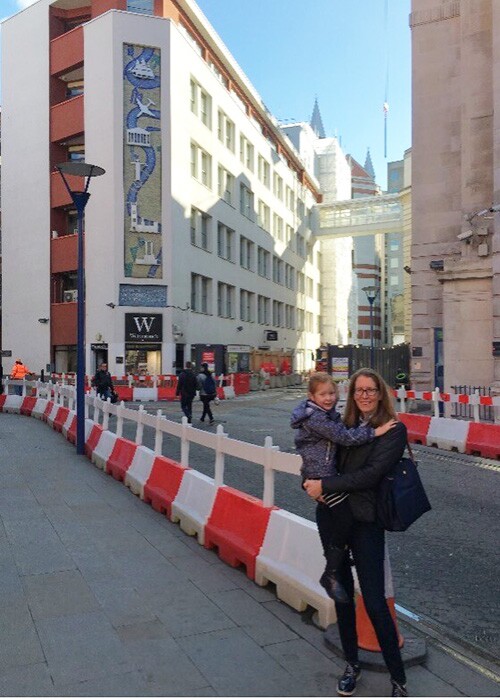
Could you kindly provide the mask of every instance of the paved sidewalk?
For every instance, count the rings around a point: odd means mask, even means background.
[[[0,414],[0,696],[335,696],[335,683],[344,663],[324,646],[322,632],[275,597],[272,587],[262,588],[248,580],[244,572],[232,569],[161,515],[135,497],[126,487],[93,466],[87,458],[76,456],[74,447],[40,420],[21,416]],[[413,696],[494,696],[500,692],[494,681],[430,641],[427,664],[408,669],[409,689]],[[364,670],[359,686],[359,696],[389,695],[388,675]]]

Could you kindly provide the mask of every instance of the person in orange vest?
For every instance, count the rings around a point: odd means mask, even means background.
[[[14,380],[22,380],[28,375],[32,374],[31,370],[18,358],[15,363],[12,369],[11,373],[10,378]],[[22,395],[22,386],[15,386],[14,389],[16,395]]]

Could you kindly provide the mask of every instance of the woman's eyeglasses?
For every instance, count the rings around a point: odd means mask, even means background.
[[[373,396],[378,392],[378,388],[358,388],[354,390],[354,396],[359,397],[365,395],[369,396]]]

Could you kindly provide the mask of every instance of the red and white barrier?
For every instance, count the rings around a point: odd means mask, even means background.
[[[136,450],[131,464],[124,478],[124,482],[134,494],[139,496],[144,501],[144,487],[150,476],[153,466],[154,461],[156,456],[154,452],[148,448],[143,446],[138,446]]]
[[[209,549],[217,546],[220,558],[233,567],[244,564],[249,578],[255,579],[255,560],[260,551],[266,532],[270,515],[275,507],[266,507],[261,500],[230,487],[224,486],[217,490],[215,500],[209,518],[205,525],[204,538],[204,546]]]
[[[143,497],[144,501],[150,503],[153,508],[159,512],[164,512],[170,520],[172,517],[172,505],[177,496],[183,479],[185,474],[190,468],[181,465],[173,460],[163,456],[157,456],[154,461],[151,471],[145,484],[143,490]],[[186,517],[185,510],[182,509],[182,500],[178,502],[179,510],[184,518]]]
[[[316,525],[313,522],[281,509],[271,511],[268,525],[261,549],[256,558],[255,571],[255,580],[258,585],[264,586],[270,581],[275,584],[277,597],[298,611],[304,611],[309,605],[318,611],[318,624],[324,628],[336,621],[336,615],[334,603],[319,584],[319,580],[324,570],[325,562]]]
[[[108,430],[101,430],[95,445],[92,449],[90,457],[91,460],[97,467],[106,471],[107,462],[112,452],[118,438],[117,438],[116,434]]]
[[[210,515],[216,494],[217,488],[213,479],[194,470],[187,470],[184,475],[178,493],[172,504],[171,522],[179,522],[182,530],[192,536],[196,535],[199,543],[204,545],[205,537],[205,526]]]

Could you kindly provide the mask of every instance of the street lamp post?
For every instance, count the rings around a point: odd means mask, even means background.
[[[76,441],[76,448],[77,454],[84,454],[85,433],[85,289],[84,266],[83,218],[85,208],[90,196],[88,190],[91,178],[105,174],[104,168],[82,162],[67,162],[56,165],[57,170],[61,176],[77,211],[78,237],[77,276],[77,366],[76,389],[76,416],[77,420]],[[72,190],[65,175],[77,176],[87,178],[83,192]]]
[[[370,363],[371,369],[374,369],[374,329],[373,312],[373,308],[374,302],[379,292],[379,288],[375,286],[368,286],[361,288],[365,293],[369,303],[370,309]]]

